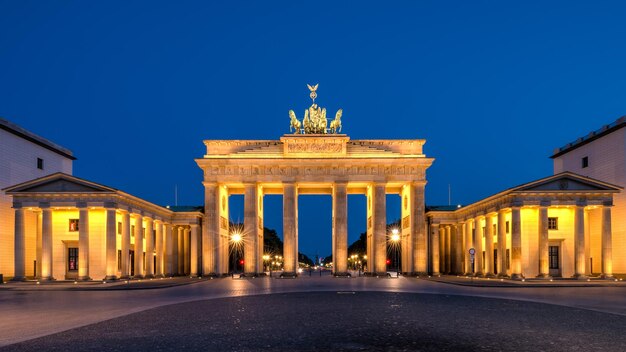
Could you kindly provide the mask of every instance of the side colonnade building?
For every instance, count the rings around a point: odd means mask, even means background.
[[[427,212],[430,241],[431,272],[435,275],[444,274],[456,274],[519,279],[534,278],[570,277],[584,279],[592,275],[608,278],[613,277],[612,228],[612,216],[613,196],[621,191],[621,187],[568,172],[552,176],[509,189],[465,207],[460,207],[455,210],[432,208]],[[475,255],[470,255],[470,249],[474,249]]]
[[[62,279],[67,280],[109,280],[131,278],[149,278],[176,275],[197,275],[200,271],[201,253],[199,249],[202,218],[202,208],[166,207],[159,206],[116,189],[98,184],[63,173],[56,173],[4,189],[13,199],[15,225],[14,262],[14,280],[33,278],[44,280]]]

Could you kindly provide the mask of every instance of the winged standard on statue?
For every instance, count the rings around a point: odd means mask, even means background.
[[[315,102],[317,95],[316,91],[319,85],[319,84],[314,85],[306,84],[310,91],[310,96],[313,102],[309,108],[305,110],[303,121],[298,120],[294,111],[289,109],[290,123],[290,132],[297,134],[336,134],[340,132],[342,127],[341,123],[342,109],[338,110],[335,116],[335,119],[330,122],[330,128],[328,128],[328,121],[326,117],[326,109],[318,106]]]

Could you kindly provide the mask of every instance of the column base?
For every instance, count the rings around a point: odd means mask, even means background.
[[[441,273],[439,272],[433,272],[431,276],[441,276]]]
[[[144,279],[144,276],[142,275],[135,275],[131,278],[134,279]]]
[[[506,279],[510,278],[509,275],[508,275],[505,273],[498,273],[496,277],[502,279]]]
[[[78,277],[77,281],[91,281],[92,279],[91,277],[87,276],[81,276],[83,277]]]
[[[523,275],[518,273],[514,273],[511,275],[511,279],[514,280],[523,280],[525,279]]]
[[[296,278],[298,276],[296,272],[283,272],[278,276],[281,278]]]
[[[115,275],[108,275],[102,280],[109,281],[115,281],[121,279],[119,278]]]
[[[149,274],[147,275],[145,275],[144,278],[149,279],[155,278],[155,275]]]
[[[156,273],[155,278],[163,278],[166,276],[162,274],[157,274]]]
[[[337,277],[349,277],[347,278],[351,277],[351,274],[348,272],[337,272],[332,274],[334,275],[332,276]]]
[[[611,274],[603,274],[599,277],[602,279],[610,280],[614,280],[616,278]]]
[[[571,277],[578,280],[586,280],[590,278],[584,274],[575,274]]]
[[[553,278],[548,274],[543,273],[536,276],[537,279],[547,280],[551,280]]]
[[[488,273],[486,273],[485,276],[487,278],[495,278],[496,276],[496,275],[490,272]]]
[[[55,281],[56,279],[54,277],[50,276],[48,277],[43,277],[39,278],[39,281]]]
[[[17,282],[21,282],[26,281],[26,277],[24,276],[17,276],[13,277],[10,281]]]
[[[484,273],[480,272],[477,272],[473,274],[473,276],[478,278],[482,278],[484,277]]]

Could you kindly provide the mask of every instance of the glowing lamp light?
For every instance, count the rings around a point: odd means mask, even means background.
[[[242,239],[242,238],[241,234],[237,233],[234,233],[232,236],[232,241],[236,243],[241,241]]]

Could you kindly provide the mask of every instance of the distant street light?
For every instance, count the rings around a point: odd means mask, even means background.
[[[238,261],[237,260],[239,249],[240,246],[242,241],[242,237],[241,233],[237,232],[233,232],[231,235],[231,241],[233,245],[233,249],[234,253],[233,258],[233,276],[237,269],[237,265]]]
[[[399,269],[398,254],[400,237],[398,228],[393,228],[392,230],[392,234],[390,238],[391,241],[394,245],[394,249],[395,259],[397,278],[399,275]]]

